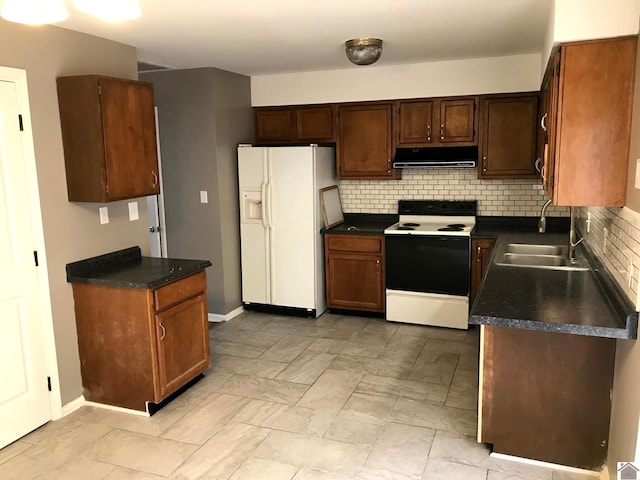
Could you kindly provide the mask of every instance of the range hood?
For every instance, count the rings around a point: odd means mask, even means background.
[[[478,146],[470,146],[468,147],[433,147],[411,148],[396,148],[396,154],[391,167],[401,169],[410,168],[473,168],[477,166],[478,152]]]

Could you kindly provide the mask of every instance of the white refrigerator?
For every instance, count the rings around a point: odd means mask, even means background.
[[[319,192],[322,188],[336,184],[334,148],[313,146],[271,147],[238,146],[238,155],[242,280],[242,299],[246,309],[260,309],[267,306],[296,309],[308,316],[317,317],[326,311],[323,244],[322,237],[323,220]]]

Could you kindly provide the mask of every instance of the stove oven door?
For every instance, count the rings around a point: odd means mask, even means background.
[[[385,240],[386,274],[386,289],[450,295],[457,296],[468,296],[470,287],[470,238],[465,236],[415,235],[386,235]]]

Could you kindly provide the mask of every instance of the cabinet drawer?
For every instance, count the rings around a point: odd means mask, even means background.
[[[159,311],[202,292],[206,291],[206,276],[205,272],[200,272],[162,287],[154,290],[155,311]]]
[[[378,253],[382,252],[382,245],[383,237],[379,236],[349,235],[334,235],[327,237],[327,246],[329,251],[345,251],[367,253]]]

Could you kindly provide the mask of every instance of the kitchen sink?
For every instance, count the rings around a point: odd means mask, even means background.
[[[577,271],[583,271],[590,270],[585,261],[579,258],[573,261],[569,260],[567,254],[568,248],[563,246],[553,245],[513,244],[508,244],[504,246],[504,251],[496,257],[496,265],[512,267],[521,267],[554,270]]]
[[[512,254],[539,255],[565,255],[568,249],[566,246],[554,245],[523,244],[506,244],[505,253]]]

